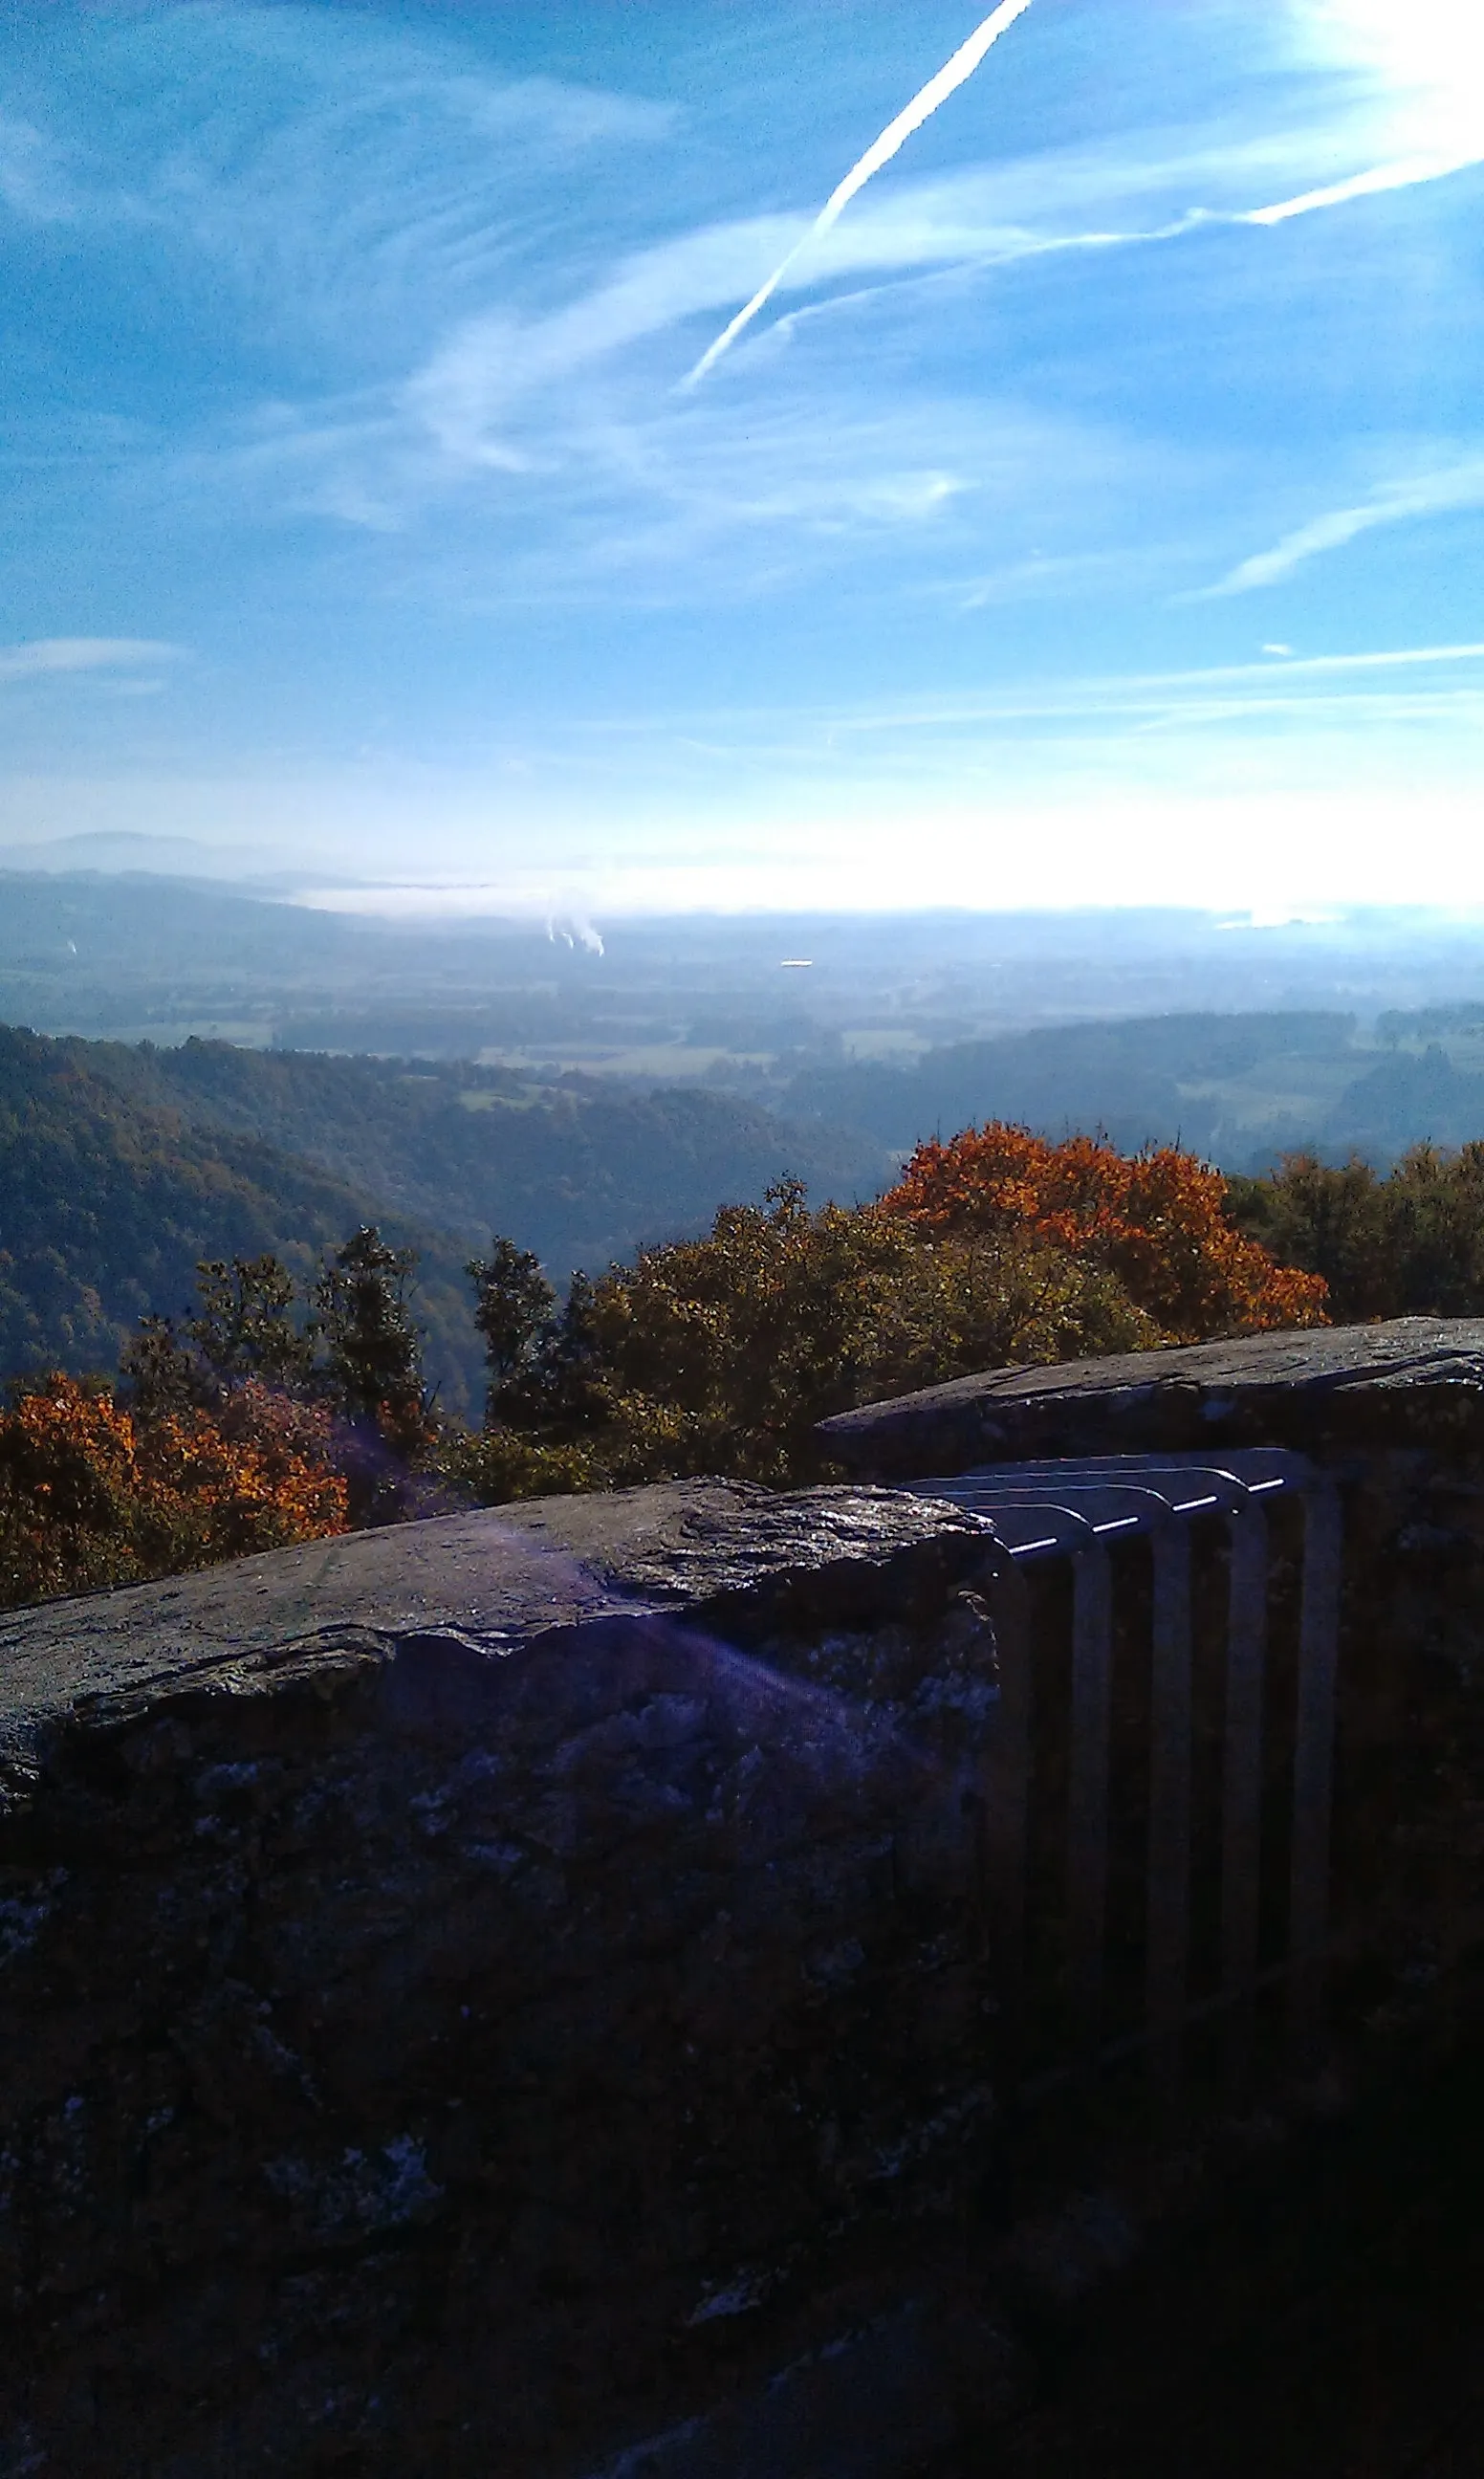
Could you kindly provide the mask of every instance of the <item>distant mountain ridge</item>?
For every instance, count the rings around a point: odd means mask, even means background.
[[[1375,1163],[1390,1160],[1420,1139],[1449,1148],[1484,1137],[1484,1074],[1458,1067],[1439,1043],[1429,1043],[1420,1054],[1403,1053],[1382,1060],[1350,1085],[1320,1129],[1321,1149],[1327,1154],[1353,1150]]]
[[[782,1106],[798,1117],[832,1122],[900,1153],[926,1136],[947,1136],[989,1116],[1023,1123],[1051,1137],[1101,1129],[1123,1151],[1150,1142],[1179,1144],[1230,1166],[1245,1168],[1264,1138],[1241,1114],[1269,1081],[1278,1092],[1298,1074],[1314,1078],[1319,1095],[1305,1127],[1290,1126],[1273,1112],[1274,1142],[1316,1141],[1331,1116],[1331,1099],[1360,1071],[1363,1057],[1351,1051],[1356,1019],[1336,1010],[1290,1010],[1242,1015],[1184,1013],[1064,1025],[931,1048],[911,1066],[857,1064],[802,1074],[787,1087]]]
[[[248,883],[269,878],[287,882],[308,877],[281,848],[250,845],[215,845],[193,837],[104,830],[0,847],[0,872],[67,875],[96,871],[113,875],[141,873],[194,882]]]

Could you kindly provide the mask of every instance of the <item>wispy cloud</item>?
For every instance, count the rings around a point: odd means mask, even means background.
[[[539,495],[541,521],[524,535],[465,523],[447,542],[445,575],[468,607],[489,609],[520,601],[613,600],[642,608],[702,602],[714,612],[808,582],[823,588],[850,561],[858,591],[882,591],[899,607],[920,562],[977,556],[1025,539],[1036,510],[1053,543],[1080,518],[1095,524],[1113,476],[1138,465],[1139,452],[1086,422],[1011,404],[929,396],[886,404],[871,392],[837,389],[822,412],[820,396],[777,392],[750,410],[743,436],[729,411],[670,396],[660,417],[624,394],[610,414],[575,422],[563,442],[550,441],[550,464],[521,486]],[[1048,495],[1044,472],[1056,459],[1056,494]],[[496,574],[489,572],[492,541],[502,545]]]
[[[602,181],[610,164],[672,138],[678,115],[673,104],[539,75],[500,75],[482,66],[470,47],[315,7],[234,5],[167,7],[103,13],[87,44],[88,78],[44,89],[29,117],[0,115],[0,202],[30,222],[64,221],[107,237],[122,226],[168,264],[208,263],[243,345],[293,334],[364,364],[398,352],[497,284],[517,285],[550,260],[556,231],[572,225],[570,176],[579,164],[598,217],[608,203]]]
[[[0,648],[0,682],[125,669],[179,659],[184,650],[167,642],[123,638],[46,638]]]
[[[900,735],[908,746],[931,735],[985,727],[1120,721],[1140,727],[1283,712],[1351,715],[1384,702],[1390,713],[1405,698],[1410,712],[1421,714],[1484,706],[1484,641],[1328,652],[1293,657],[1275,648],[1261,661],[1045,678],[989,692],[785,707],[704,708],[573,722],[569,751],[588,738],[600,748],[631,739],[689,737],[714,754],[771,748],[775,754],[802,754],[812,743],[839,746],[860,738],[877,744]],[[1438,679],[1394,689],[1392,679],[1436,672]]]
[[[1196,599],[1216,599],[1240,594],[1279,583],[1311,558],[1344,546],[1365,533],[1383,526],[1484,506],[1484,457],[1475,457],[1440,471],[1415,475],[1381,488],[1369,498],[1343,507],[1326,511],[1285,535],[1271,549],[1243,560]]]
[[[775,214],[705,226],[627,256],[605,279],[560,307],[532,317],[501,308],[460,322],[399,391],[400,410],[426,433],[449,468],[514,472],[527,459],[522,434],[540,426],[539,463],[557,455],[577,382],[645,346],[657,348],[643,366],[651,387],[673,384],[672,342],[691,320],[756,289],[824,292],[812,311],[857,310],[864,295],[853,289],[831,303],[828,289],[863,274],[911,279],[933,270],[989,271],[1042,257],[1127,250],[1194,238],[1218,226],[1263,228],[1460,168],[1462,158],[1385,165],[1251,205],[1240,197],[1263,179],[1327,167],[1345,139],[1329,126],[1254,141],[1216,141],[1170,150],[1068,150],[928,183],[905,182],[827,230],[807,229],[811,247],[802,260],[797,219]],[[1139,221],[1087,222],[1087,211],[1168,199],[1200,184],[1215,198]],[[769,330],[758,351],[798,323],[797,310]]]
[[[16,115],[0,110],[0,204],[20,219],[42,223],[70,221],[77,210],[77,202],[64,167],[61,152],[37,126]]]
[[[799,522],[869,546],[883,524],[999,505],[975,463],[985,394],[1002,407],[1011,390],[981,380],[973,407],[908,381],[910,446],[862,351],[899,332],[910,285],[981,281],[1026,261],[1174,244],[1221,224],[1277,224],[1402,177],[1432,177],[1416,163],[1356,172],[1390,125],[1374,99],[1253,136],[1220,124],[1127,131],[1094,145],[1016,153],[931,181],[883,180],[790,267],[778,288],[795,306],[752,346],[755,375],[794,339],[818,338],[790,393],[830,428],[832,469],[796,479],[758,447],[774,438],[739,387],[730,425],[677,424],[666,400],[696,351],[696,324],[750,295],[795,249],[802,218],[784,212],[696,222],[697,174],[675,146],[681,124],[673,106],[539,77],[501,79],[476,69],[468,51],[293,6],[155,12],[113,21],[98,87],[127,103],[131,215],[176,248],[212,261],[240,351],[313,330],[336,350],[316,395],[275,385],[214,432],[168,443],[159,488],[194,477],[204,524],[276,508],[408,542],[455,500],[501,542],[501,575],[613,574],[623,561],[682,563],[724,538],[781,539]],[[90,136],[99,220],[117,206],[100,122]],[[652,148],[663,180],[634,179],[635,149]],[[1013,574],[1020,544],[994,545],[995,570]],[[681,227],[652,242],[657,200]],[[829,322],[857,321],[844,351]]]

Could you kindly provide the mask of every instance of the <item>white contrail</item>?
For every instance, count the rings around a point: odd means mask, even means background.
[[[1004,0],[893,119],[832,192],[809,228],[707,349],[681,384],[690,389],[717,363],[774,293],[785,274],[811,243],[835,223],[848,204],[938,107],[975,70],[997,38],[1031,4],[1031,0]]]

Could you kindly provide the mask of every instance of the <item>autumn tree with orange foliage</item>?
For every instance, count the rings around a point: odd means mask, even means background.
[[[250,1381],[218,1419],[191,1409],[143,1424],[104,1391],[57,1374],[29,1389],[0,1418],[0,1606],[142,1581],[345,1530],[348,1521],[345,1482],[321,1460],[328,1444],[328,1416],[284,1402]]]
[[[882,1206],[925,1235],[947,1238],[1025,1236],[1054,1245],[1113,1274],[1171,1342],[1196,1342],[1217,1336],[1326,1323],[1327,1286],[1320,1276],[1282,1265],[1228,1219],[1228,1185],[1218,1172],[1178,1147],[1152,1145],[1126,1157],[1102,1138],[1079,1136],[1055,1143],[1007,1122],[988,1122],[945,1141],[920,1143]]]

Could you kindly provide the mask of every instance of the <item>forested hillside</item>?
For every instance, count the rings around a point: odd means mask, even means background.
[[[0,1028],[0,1376],[50,1366],[81,1372],[112,1369],[123,1342],[144,1313],[175,1314],[190,1297],[198,1260],[272,1252],[303,1277],[320,1249],[379,1214],[395,1235],[422,1242],[419,1315],[428,1329],[434,1368],[463,1393],[473,1364],[460,1250],[384,1210],[381,1198],[254,1137],[197,1126],[180,1110],[132,1097],[96,1069],[88,1043],[52,1041]]]
[[[902,1152],[934,1130],[949,1132],[990,1116],[1019,1122],[1052,1137],[1102,1127],[1119,1147],[1180,1142],[1234,1172],[1263,1171],[1291,1150],[1316,1151],[1338,1162],[1353,1151],[1383,1167],[1421,1141],[1455,1146],[1484,1136],[1484,1021],[1478,1006],[1385,1015],[1371,1036],[1347,1014],[1314,1010],[1236,1014],[1176,1014],[1051,1027],[992,1039],[934,1046],[910,1065],[865,1062],[799,1074],[788,1086],[781,1106]]]
[[[1101,1128],[1121,1147],[1179,1142],[1231,1166],[1246,1167],[1253,1156],[1288,1142],[1314,1141],[1333,1114],[1338,1097],[1369,1061],[1354,1050],[1355,1020],[1339,1012],[1294,1011],[1241,1015],[1184,1014],[1069,1025],[929,1049],[913,1066],[858,1064],[799,1076],[788,1090],[787,1106],[903,1151],[933,1131],[947,1133],[990,1116],[1019,1122],[1051,1136]]]
[[[929,1050],[915,1068],[865,1062],[798,1076],[781,1097],[787,1115],[705,1085],[650,1090],[617,1079],[536,1077],[470,1062],[270,1051],[196,1038],[171,1048],[0,1033],[0,1376],[47,1363],[77,1372],[110,1366],[141,1314],[177,1312],[200,1258],[276,1253],[303,1283],[323,1249],[365,1220],[422,1252],[416,1315],[428,1335],[428,1373],[450,1411],[474,1407],[481,1389],[464,1263],[497,1232],[538,1256],[554,1281],[704,1230],[720,1203],[755,1204],[780,1176],[804,1180],[812,1201],[851,1203],[880,1193],[915,1142],[999,1117],[1058,1137],[1102,1127],[1121,1150],[1175,1140],[1234,1171],[1263,1170],[1287,1149],[1306,1149],[1342,1163],[1352,1146],[1381,1170],[1420,1137],[1455,1145],[1484,1133],[1484,1041],[1477,1009],[1386,1018],[1368,1043],[1343,1014],[1194,1015],[1071,1026]],[[1282,1253],[1337,1276],[1294,1236]]]
[[[1463,1145],[1484,1136],[1484,1075],[1455,1062],[1441,1044],[1434,1041],[1420,1054],[1405,1052],[1380,1060],[1350,1086],[1317,1133],[1323,1151],[1333,1159],[1353,1151],[1375,1163],[1388,1163],[1420,1140],[1445,1145]]]
[[[368,1218],[421,1248],[418,1316],[430,1332],[429,1372],[454,1407],[468,1400],[478,1364],[462,1262],[497,1229],[535,1251],[559,1279],[580,1265],[597,1270],[641,1242],[704,1227],[722,1197],[752,1198],[785,1171],[804,1177],[818,1193],[850,1197],[880,1186],[876,1149],[856,1139],[788,1130],[762,1111],[725,1095],[527,1087],[499,1071],[252,1051],[195,1041],[171,1051],[42,1036],[0,1030],[0,1375],[46,1363],[76,1370],[113,1366],[122,1337],[144,1312],[173,1313],[188,1294],[198,1258],[274,1252],[301,1275],[320,1249]]]
[[[753,1199],[781,1174],[800,1176],[813,1192],[844,1198],[875,1192],[889,1173],[889,1161],[870,1140],[817,1127],[803,1131],[736,1097],[694,1088],[647,1093],[608,1084],[532,1085],[506,1071],[472,1065],[252,1050],[194,1039],[172,1049],[81,1043],[62,1045],[134,1103],[177,1111],[192,1127],[260,1138],[373,1194],[397,1214],[476,1244],[497,1228],[534,1251],[559,1279],[579,1266],[595,1269],[638,1244],[704,1226],[721,1199]]]

